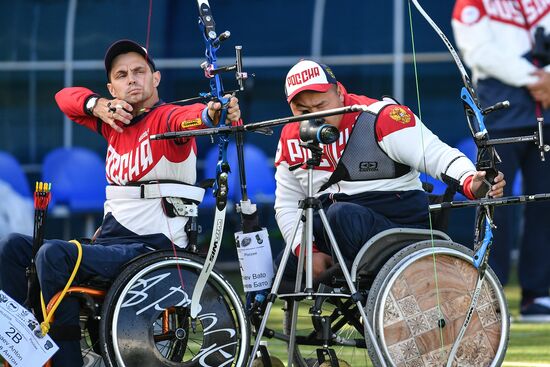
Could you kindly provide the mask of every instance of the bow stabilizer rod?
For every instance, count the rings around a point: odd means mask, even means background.
[[[174,139],[195,136],[206,136],[217,135],[223,133],[234,133],[244,131],[248,132],[261,131],[264,129],[288,123],[331,116],[341,114],[356,112],[362,112],[367,111],[368,107],[365,105],[352,105],[350,106],[342,107],[323,111],[300,115],[267,120],[238,126],[223,126],[198,130],[181,131],[150,135],[150,140]]]

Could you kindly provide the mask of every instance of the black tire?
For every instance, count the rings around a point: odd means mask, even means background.
[[[477,279],[477,271],[472,263],[473,252],[462,245],[447,241],[435,240],[418,242],[403,249],[390,258],[376,276],[368,297],[366,312],[387,364],[391,366],[409,364],[417,366],[429,366],[437,360],[437,365],[444,365],[449,351],[463,323]],[[500,366],[505,356],[509,335],[510,320],[506,301],[502,287],[493,271],[487,268],[481,294],[472,318],[455,359],[453,366],[459,365],[480,366]],[[380,362],[367,338],[367,348],[375,366],[380,366]],[[433,277],[434,265],[439,276]],[[437,278],[438,292],[434,291]],[[430,265],[432,276],[426,276],[430,271]]]
[[[242,366],[246,361],[250,339],[249,327],[240,298],[229,283],[215,271],[211,273],[201,298],[201,310],[196,320],[190,319],[190,299],[198,276],[203,266],[202,259],[180,251],[177,257],[170,252],[154,252],[137,260],[127,267],[116,279],[105,298],[100,326],[100,336],[102,353],[108,366],[126,367],[143,366],[166,366],[189,367],[200,366],[201,362],[213,366]]]

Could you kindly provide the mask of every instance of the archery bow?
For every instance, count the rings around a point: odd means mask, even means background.
[[[532,135],[497,139],[490,139],[484,123],[484,118],[488,113],[510,106],[508,101],[499,102],[492,106],[482,109],[470,78],[465,69],[456,51],[446,36],[420,5],[417,0],[411,0],[416,8],[444,42],[460,72],[464,85],[461,91],[461,96],[468,124],[478,150],[476,168],[487,172],[485,179],[488,186],[487,191],[498,173],[496,166],[500,159],[493,145],[523,142],[534,142],[539,149],[541,160],[545,160],[544,154],[550,150],[549,146],[544,144],[542,127],[544,122],[542,116],[537,116],[537,129]],[[481,289],[488,263],[488,259],[493,237],[492,229],[495,228],[492,218],[495,205],[505,205],[538,200],[548,200],[548,194],[539,194],[526,196],[497,199],[498,200],[484,199],[480,200],[475,204],[478,208],[475,221],[474,246],[473,264],[478,271],[477,281],[465,319],[449,353],[446,366],[451,367],[455,356],[474,312]],[[454,207],[467,206],[451,202],[446,207]],[[411,35],[412,33],[412,20],[411,22]]]
[[[487,193],[490,189],[490,186],[497,174],[496,164],[500,163],[500,159],[493,145],[488,143],[489,137],[484,121],[484,116],[489,113],[510,106],[508,101],[500,102],[485,109],[481,108],[478,98],[470,78],[462,63],[461,59],[451,43],[442,31],[416,0],[411,0],[416,8],[442,40],[451,54],[461,76],[464,86],[461,90],[461,97],[468,125],[478,150],[476,169],[486,171]],[[448,355],[446,367],[451,367],[455,356],[475,310],[482,286],[487,266],[490,249],[493,237],[492,229],[494,225],[492,219],[494,208],[490,205],[481,205],[476,212],[476,217],[475,221],[476,227],[474,239],[474,249],[473,264],[478,271],[476,284],[465,319]]]
[[[192,298],[190,316],[195,320],[200,310],[200,299],[208,278],[217,258],[222,240],[227,202],[228,186],[228,176],[230,169],[227,159],[227,151],[230,133],[236,133],[239,145],[242,150],[242,138],[238,135],[245,131],[266,131],[266,128],[278,124],[296,121],[293,117],[266,121],[258,123],[254,126],[246,127],[242,125],[238,126],[226,126],[227,109],[230,98],[225,94],[221,77],[221,72],[234,71],[240,90],[244,89],[244,81],[249,75],[242,71],[242,61],[241,53],[242,47],[236,45],[236,65],[218,67],[216,54],[222,43],[230,37],[230,32],[226,31],[218,35],[215,29],[215,24],[208,0],[197,0],[199,11],[199,26],[202,32],[206,48],[205,53],[206,61],[201,64],[206,77],[210,80],[210,93],[201,93],[201,97],[215,100],[221,103],[222,107],[218,126],[203,130],[172,132],[150,136],[150,140],[167,139],[172,139],[185,136],[218,135],[219,154],[213,191],[216,198],[216,208],[213,227],[213,232],[205,262],[194,288]],[[325,111],[324,116],[364,110],[365,106],[351,106],[337,111]],[[243,196],[243,202],[248,203],[247,197]],[[299,116],[300,121],[306,116]],[[247,206],[245,210],[249,210],[251,206]],[[242,152],[238,153],[242,158]]]
[[[230,168],[227,159],[227,149],[229,140],[227,134],[218,134],[218,141],[219,154],[213,191],[216,198],[216,206],[212,235],[209,248],[204,265],[195,285],[192,297],[190,316],[195,320],[200,310],[200,301],[203,290],[217,258],[222,241],[227,205],[228,183],[228,175]],[[215,29],[215,22],[213,18],[208,0],[197,0],[199,11],[199,26],[202,32],[206,48],[205,53],[206,61],[201,64],[206,77],[210,80],[210,97],[218,101],[222,106],[219,122],[220,127],[224,127],[230,98],[224,96],[223,84],[220,72],[228,71],[228,68],[218,68],[217,61],[217,52],[222,42],[230,38],[230,32],[226,31],[218,35]]]

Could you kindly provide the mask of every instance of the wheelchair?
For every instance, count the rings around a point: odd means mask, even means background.
[[[473,251],[454,242],[444,232],[426,230],[398,228],[384,231],[369,240],[358,254],[351,267],[352,279],[366,301],[364,306],[387,364],[393,366],[425,366],[444,365],[454,339],[466,316],[478,273],[472,262]],[[294,365],[302,367],[321,366],[366,366],[370,357],[373,366],[380,366],[379,361],[364,331],[363,323],[355,304],[349,297],[330,296],[347,293],[337,264],[327,272],[320,281],[317,292],[322,295],[310,300],[299,300],[296,345],[293,354]],[[472,319],[455,360],[455,366],[499,366],[503,361],[508,343],[510,322],[507,304],[502,287],[493,271],[488,269],[480,298]],[[289,334],[293,299],[285,301],[283,327],[285,334]],[[434,266],[437,272],[434,277]]]
[[[96,278],[89,283],[69,288],[67,296],[78,297],[82,303],[81,322],[81,348],[85,366],[104,366],[103,358],[107,366],[242,366],[247,356],[250,338],[249,325],[239,296],[227,280],[216,269],[211,273],[201,297],[201,310],[196,320],[192,320],[189,315],[192,292],[203,265],[202,257],[186,251],[161,250],[143,255],[126,264],[112,284]],[[58,294],[48,303],[48,310],[54,304]]]
[[[477,270],[473,263],[473,251],[455,242],[441,230],[399,228],[382,231],[364,244],[351,265],[350,274],[354,285],[361,293],[363,306],[387,366],[444,366],[455,339],[467,315],[477,281]],[[378,366],[382,365],[364,328],[364,323],[340,270],[340,265],[336,264],[326,272],[316,284],[317,295],[311,299],[303,298],[283,297],[283,335],[271,334],[289,343],[294,302],[298,303],[295,348],[288,351],[295,366],[303,367],[322,366]],[[487,268],[481,292],[469,325],[453,362],[453,366],[500,366],[504,360],[510,332],[510,315],[502,286],[492,269]],[[456,191],[451,186],[443,196],[428,195],[431,203],[449,201]],[[448,210],[433,217],[436,228],[445,229],[448,219]]]

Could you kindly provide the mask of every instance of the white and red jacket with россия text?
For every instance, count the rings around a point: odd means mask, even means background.
[[[376,193],[382,196],[388,193],[422,190],[422,184],[419,178],[420,170],[440,180],[443,172],[467,187],[475,171],[474,165],[464,154],[444,143],[425,126],[406,106],[398,105],[391,99],[384,99],[380,101],[366,97],[347,93],[344,88],[339,85],[344,94],[344,105],[349,106],[355,104],[368,105],[370,111],[378,115],[375,128],[377,144],[394,161],[411,167],[410,172],[395,178],[364,181],[340,181],[319,192],[320,187],[327,182],[334,171],[347,143],[359,113],[350,113],[343,115],[339,128],[340,136],[336,142],[328,145],[321,144],[323,152],[320,166],[314,168],[313,177],[313,191],[315,196],[336,194],[357,195],[364,193]],[[289,167],[306,161],[311,155],[310,151],[300,146],[299,131],[299,122],[285,125],[282,130],[275,159],[277,184],[275,206],[277,222],[286,242],[290,242],[298,208],[298,202],[307,196],[307,171],[304,166],[290,172]],[[403,210],[406,203],[388,200],[388,205],[396,205],[395,211]],[[298,238],[293,245],[294,251],[302,238]]]
[[[56,101],[61,109],[69,119],[103,136],[108,143],[106,161],[106,175],[108,183],[112,185],[131,185],[136,183],[163,180],[177,181],[192,185],[196,182],[196,144],[194,138],[150,141],[149,135],[182,130],[205,128],[200,116],[206,105],[196,104],[187,106],[161,105],[133,118],[129,125],[119,124],[123,129],[122,133],[117,132],[97,118],[85,113],[85,102],[95,92],[81,87],[64,88],[56,94]],[[187,236],[184,229],[187,218],[178,216],[171,218],[164,215],[161,199],[141,199],[117,198],[105,200],[102,230],[97,241],[122,243],[137,242],[146,242],[155,248],[164,248],[173,243],[181,247],[187,246]]]
[[[532,59],[531,53],[534,42],[534,35],[537,28],[542,26],[547,36],[550,32],[550,1],[518,0],[457,0],[453,11],[452,24],[455,40],[467,66],[472,69],[472,73],[482,108],[506,100],[510,101],[510,108],[487,115],[485,121],[489,131],[519,128],[536,125],[535,103],[525,86],[535,83],[540,79],[534,73],[539,67],[550,73],[550,65],[543,65]],[[550,111],[546,110],[544,114],[545,118],[550,118]]]

